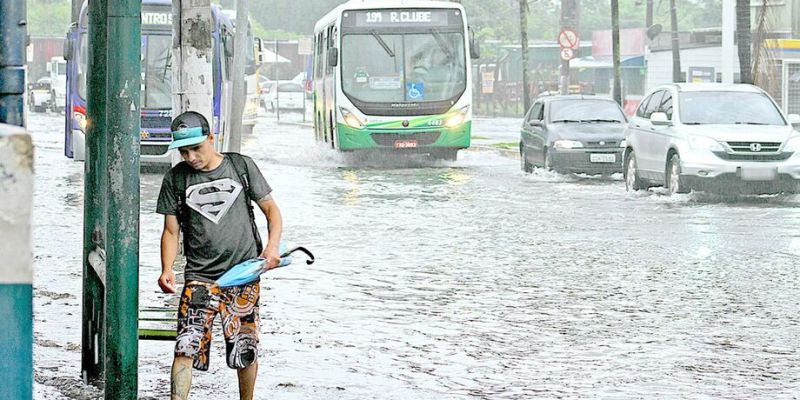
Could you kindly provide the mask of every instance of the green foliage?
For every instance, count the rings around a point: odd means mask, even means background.
[[[27,3],[28,33],[33,36],[50,36],[63,37],[68,30],[71,20],[71,2],[68,0],[29,0]]]

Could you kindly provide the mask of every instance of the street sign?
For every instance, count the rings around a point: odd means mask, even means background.
[[[312,53],[312,47],[313,47],[311,38],[309,37],[303,37],[298,40],[298,55],[311,55]]]
[[[566,48],[573,49],[577,49],[579,40],[577,32],[573,29],[564,27],[561,31],[558,36],[558,42],[562,49]]]
[[[573,49],[569,48],[563,48],[562,47],[560,56],[563,61],[568,61],[574,58],[574,53]]]

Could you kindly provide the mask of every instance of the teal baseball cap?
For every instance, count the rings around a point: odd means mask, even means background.
[[[202,114],[194,111],[186,111],[175,118],[171,124],[171,130],[173,142],[169,146],[170,150],[182,147],[196,145],[208,139],[210,130],[208,122]]]
[[[208,135],[204,133],[202,127],[193,127],[191,128],[184,128],[172,132],[172,136],[173,142],[169,146],[169,150],[180,148],[180,147],[191,146],[204,142],[208,137]]]

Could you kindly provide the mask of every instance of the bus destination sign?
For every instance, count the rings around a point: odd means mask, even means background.
[[[452,9],[425,9],[411,10],[407,9],[405,10],[369,10],[350,12],[355,15],[355,26],[360,28],[377,27],[421,26],[422,27],[434,27],[447,26],[450,14],[458,15],[459,11]]]

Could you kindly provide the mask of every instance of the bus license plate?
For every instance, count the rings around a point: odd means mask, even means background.
[[[615,154],[590,154],[590,162],[595,163],[613,163],[616,161]]]
[[[394,147],[398,149],[409,148],[416,148],[417,146],[417,140],[396,140],[394,143]]]

